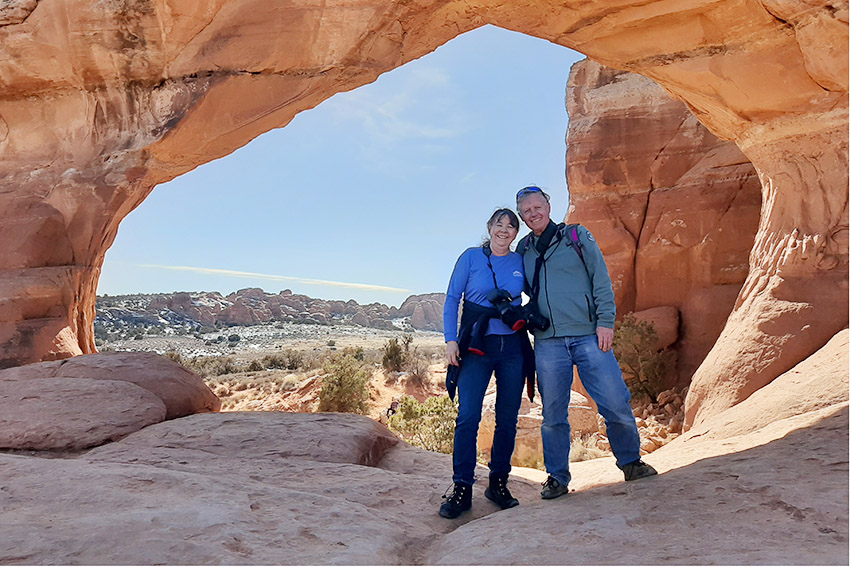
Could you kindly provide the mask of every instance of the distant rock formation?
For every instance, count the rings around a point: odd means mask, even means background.
[[[96,327],[117,330],[123,328],[181,326],[189,330],[199,330],[230,326],[245,326],[276,322],[287,322],[321,324],[348,324],[381,329],[409,329],[435,331],[442,331],[442,305],[446,295],[439,293],[409,296],[399,308],[377,303],[362,305],[353,300],[346,301],[317,299],[285,290],[277,294],[268,293],[258,288],[246,288],[225,296],[217,292],[182,292],[167,294],[104,296],[98,297]]]

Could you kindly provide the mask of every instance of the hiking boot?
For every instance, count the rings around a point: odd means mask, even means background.
[[[519,505],[518,500],[512,496],[507,486],[508,479],[507,475],[496,475],[490,476],[488,488],[485,491],[485,497],[497,505],[503,510]]]
[[[568,486],[562,484],[550,475],[543,484],[543,489],[541,492],[541,499],[552,499],[557,498],[569,492]]]
[[[472,500],[472,485],[456,481],[450,489],[451,493],[446,493],[443,497],[446,501],[440,506],[439,515],[445,518],[452,519],[456,518],[471,508]]]
[[[659,473],[652,467],[639,459],[638,460],[623,466],[622,468],[626,481],[630,481],[656,475]]]

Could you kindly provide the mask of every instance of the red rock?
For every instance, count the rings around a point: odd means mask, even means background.
[[[25,380],[8,379],[4,377],[0,379],[0,449],[56,450],[80,450],[119,439],[146,426],[163,421],[166,416],[166,409],[159,397],[140,387],[125,381],[98,379],[72,378],[36,378]]]
[[[588,227],[601,245],[614,284],[619,314],[659,307],[681,311],[681,325],[668,314],[663,329],[657,329],[665,347],[680,339],[676,346],[682,383],[687,383],[719,335],[748,272],[747,260],[757,226],[760,203],[760,189],[755,169],[733,143],[719,139],[697,121],[683,103],[672,99],[657,84],[642,76],[607,68],[587,59],[573,66],[568,83],[568,172],[572,209],[567,222],[578,222]]]
[[[199,377],[170,359],[152,353],[132,352],[118,352],[80,356],[61,362],[47,362],[0,370],[0,381],[9,380],[19,384],[31,380],[61,379],[65,380],[74,379],[87,380],[79,384],[82,389],[93,380],[126,381],[149,391],[161,401],[166,409],[163,419],[172,419],[192,414],[220,410],[220,401]],[[86,407],[73,401],[79,411]]]
[[[680,322],[678,308],[671,306],[661,306],[633,313],[633,316],[639,321],[647,322],[652,324],[658,336],[658,340],[654,348],[657,352],[670,346],[678,340],[679,334],[679,326]]]

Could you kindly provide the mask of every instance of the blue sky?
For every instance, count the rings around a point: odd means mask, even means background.
[[[489,26],[464,34],[426,56],[379,77],[377,81],[351,92],[337,94],[314,109],[298,114],[288,126],[264,134],[231,155],[208,163],[158,188],[122,222],[115,243],[107,253],[98,289],[99,295],[183,291],[219,291],[226,294],[245,287],[259,287],[273,293],[286,289],[316,297],[398,305],[411,294],[444,292],[456,258],[466,247],[478,245],[486,234],[486,219],[499,206],[512,206],[517,189],[536,183],[552,194],[553,217],[562,218],[568,203],[565,175],[565,87],[570,67],[584,55],[539,39]]]

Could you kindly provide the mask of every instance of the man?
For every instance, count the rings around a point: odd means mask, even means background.
[[[531,299],[530,307],[536,307],[542,323],[533,329],[538,385],[543,406],[543,421],[541,432],[548,478],[541,493],[542,499],[553,499],[568,493],[569,473],[570,428],[568,414],[574,364],[587,391],[597,404],[600,413],[605,419],[610,446],[627,481],[658,474],[651,466],[640,460],[640,440],[630,401],[630,394],[612,349],[616,309],[612,285],[602,253],[590,232],[581,225],[556,225],[550,218],[549,196],[535,185],[519,190],[516,197],[518,214],[532,232],[519,242],[516,251],[523,255],[526,281]]]

